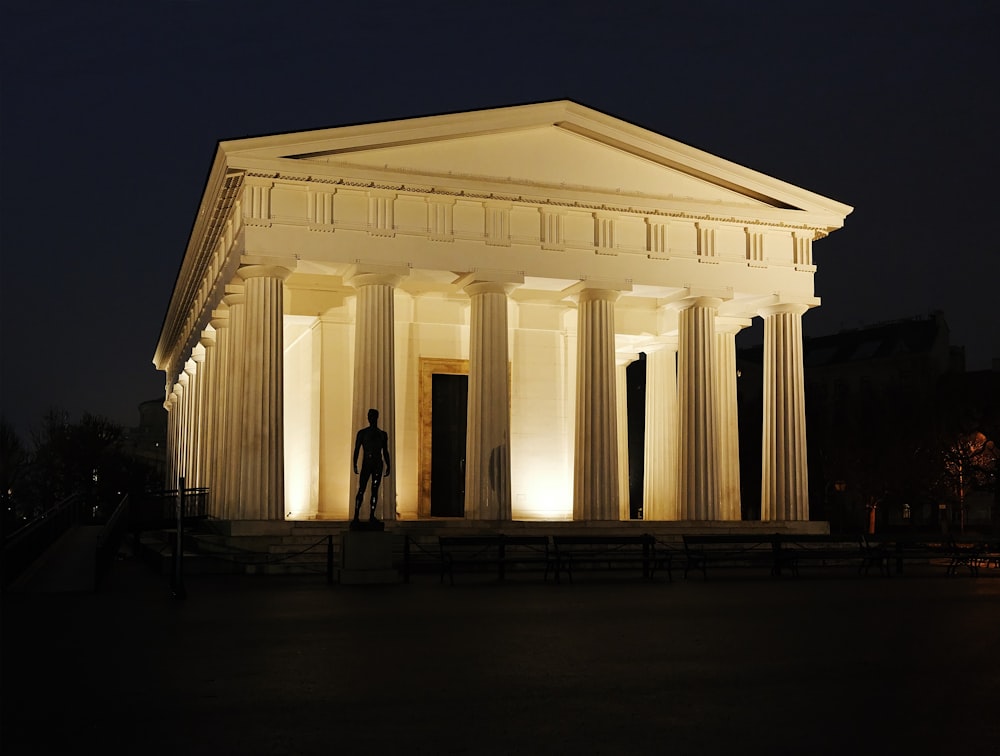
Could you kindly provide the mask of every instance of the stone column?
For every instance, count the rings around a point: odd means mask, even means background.
[[[508,368],[508,296],[518,281],[478,280],[474,279],[463,288],[471,298],[465,500],[464,514],[466,519],[511,520],[510,455],[510,376]]]
[[[345,280],[357,290],[355,333],[354,389],[352,417],[354,433],[368,425],[367,412],[371,407],[379,411],[378,426],[388,434],[389,451],[392,463],[390,475],[382,478],[376,515],[387,522],[396,519],[396,494],[395,477],[399,468],[395,450],[395,405],[394,290],[406,271],[359,266]],[[370,497],[370,483],[362,506],[364,512]],[[355,492],[358,480],[355,475],[353,479]]]
[[[809,306],[802,304],[783,304],[763,308],[760,313],[764,320],[764,392],[761,519],[766,521],[809,520],[807,459],[802,332],[802,316]]]
[[[619,296],[619,291],[597,288],[584,288],[579,292],[574,473],[574,496],[573,511],[575,520],[617,520],[619,515],[619,480],[617,438],[617,403],[616,399],[614,305]]]
[[[719,501],[718,520],[742,520],[740,482],[738,406],[736,354],[736,335],[743,328],[750,325],[750,320],[728,317],[716,317],[717,394],[718,404],[719,452]]]
[[[190,438],[189,412],[190,402],[190,377],[187,364],[178,377],[175,393],[177,394],[179,410],[178,417],[178,466],[176,472],[177,480],[175,480],[174,487],[178,487],[180,478],[184,477],[186,486],[190,473],[189,460]]]
[[[201,395],[199,419],[200,423],[199,434],[201,441],[199,447],[199,485],[208,488],[208,514],[216,516],[211,488],[212,452],[214,441],[213,434],[214,430],[213,417],[214,407],[215,375],[217,368],[216,331],[211,327],[203,330],[200,342],[204,356],[201,366]]]
[[[190,477],[187,483],[188,487],[204,487],[203,477],[202,450],[204,442],[202,430],[202,418],[204,411],[204,396],[205,390],[204,369],[205,351],[203,346],[200,342],[193,347],[190,363],[194,363],[191,375],[192,400],[190,417],[192,442],[190,453]]]
[[[632,358],[617,358],[615,371],[616,381],[616,418],[617,422],[616,433],[617,438],[618,478],[618,520],[629,520],[631,516],[630,495],[630,473],[628,449],[628,410],[627,406],[628,392],[627,368]]]
[[[243,401],[240,455],[239,498],[242,518],[256,520],[284,520],[283,377],[284,341],[283,336],[283,283],[291,271],[283,267],[268,265],[245,265],[236,272],[244,282],[245,292],[244,330],[242,363],[244,370]]]
[[[209,415],[211,427],[208,468],[209,474],[207,484],[210,488],[210,499],[213,516],[222,519],[228,519],[229,515],[226,504],[225,482],[227,443],[227,422],[226,407],[230,357],[230,334],[228,305],[220,304],[219,308],[213,311],[210,323],[215,331],[215,358],[216,364],[212,378],[212,404]]]
[[[177,439],[178,417],[178,400],[168,381],[167,396],[164,402],[164,407],[168,413],[167,434],[165,456],[166,465],[164,469],[165,479],[163,483],[165,489],[172,489],[175,485],[177,465]]]
[[[644,519],[660,521],[681,519],[678,496],[678,429],[677,384],[677,341],[670,341],[647,350],[646,365],[646,392],[644,454]]]
[[[318,500],[319,514],[327,519],[349,519],[353,514],[354,495],[357,481],[347,464],[353,449],[354,436],[352,403],[344,398],[352,396],[353,366],[353,337],[355,322],[347,306],[341,306],[320,316],[314,342],[314,371],[319,370],[318,422]]]
[[[224,461],[222,488],[222,504],[226,518],[232,520],[243,519],[239,501],[239,484],[241,461],[241,440],[243,420],[243,396],[244,368],[243,364],[245,293],[243,284],[231,284],[226,286],[226,293],[223,300],[229,311],[230,334],[225,387],[226,404],[223,410],[225,417],[225,439],[222,454]]]
[[[679,411],[679,496],[681,518],[687,520],[713,520],[718,518],[717,505],[719,492],[717,399],[715,327],[715,318],[721,299],[710,297],[695,297],[682,303],[679,312],[678,399]]]
[[[197,421],[198,365],[192,356],[186,361],[184,374],[187,379],[184,393],[185,413],[185,435],[186,439],[185,464],[185,487],[190,488],[197,486],[197,477],[198,473],[196,464],[198,439],[197,434]]]

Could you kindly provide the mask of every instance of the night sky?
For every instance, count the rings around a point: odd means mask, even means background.
[[[966,346],[968,369],[986,369],[1000,353],[1000,248],[994,225],[1000,220],[1000,75],[1000,6],[994,0],[797,2],[702,2],[414,1],[103,0],[3,0],[0,123],[2,199],[0,222],[2,413],[25,435],[50,407],[101,414],[126,426],[137,425],[139,402],[162,398],[164,377],[152,365],[152,354],[218,140],[566,98],[855,207],[844,228],[814,246],[820,307],[804,317],[805,334],[817,336],[876,322],[945,313],[954,344]]]

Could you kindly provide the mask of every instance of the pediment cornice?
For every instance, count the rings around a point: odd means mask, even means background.
[[[230,166],[264,171],[268,161],[277,172],[289,173],[288,162],[308,163],[308,170],[317,180],[332,167],[334,173],[350,173],[350,164],[366,154],[388,154],[403,148],[412,159],[414,148],[437,150],[448,142],[458,145],[464,140],[502,136],[520,140],[520,134],[538,133],[542,130],[575,135],[605,152],[612,151],[635,163],[705,185],[753,203],[780,209],[795,209],[840,219],[840,226],[851,207],[744,167],[571,101],[557,101],[537,104],[442,115],[220,142],[219,148]],[[452,182],[462,178],[445,172],[437,177],[432,169],[418,172],[433,183]],[[468,178],[478,183],[495,183],[495,177],[477,174]],[[372,164],[363,170],[377,170]],[[595,186],[588,180],[587,190]],[[526,185],[522,175],[519,185]]]
[[[820,238],[841,225],[842,220],[832,216],[780,208],[750,208],[721,204],[709,206],[699,201],[611,192],[604,193],[585,188],[519,184],[490,186],[477,181],[463,182],[460,176],[445,184],[430,184],[407,181],[408,176],[386,173],[375,176],[370,172],[348,176],[325,173],[251,169],[246,171],[247,178],[278,182],[310,184],[335,190],[339,187],[363,190],[418,195],[443,199],[463,199],[559,207],[567,209],[717,223],[808,230]]]

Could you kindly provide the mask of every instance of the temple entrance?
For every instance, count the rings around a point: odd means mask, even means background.
[[[463,517],[464,511],[468,384],[468,376],[457,374],[433,374],[432,378],[431,397],[431,458],[430,515],[437,517]]]

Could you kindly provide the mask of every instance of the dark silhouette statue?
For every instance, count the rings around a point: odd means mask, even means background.
[[[379,412],[375,409],[370,409],[367,414],[369,425],[357,432],[353,455],[353,468],[355,474],[359,474],[358,465],[359,451],[363,448],[364,452],[361,466],[358,490],[356,496],[353,523],[359,523],[359,513],[367,486],[371,480],[370,510],[369,521],[375,523],[379,522],[375,515],[381,478],[390,474],[390,457],[387,432],[377,427]]]

